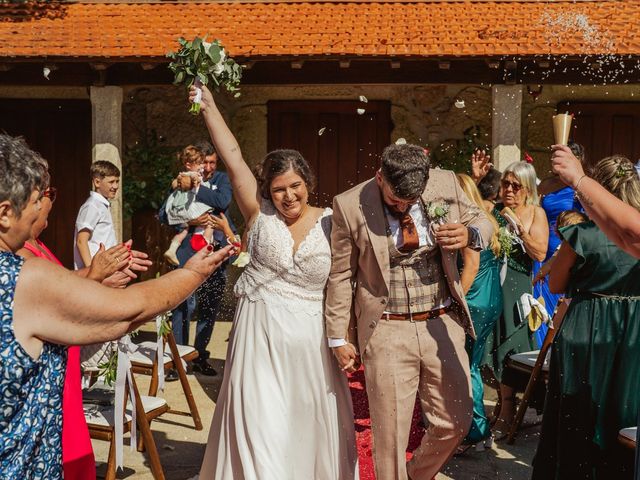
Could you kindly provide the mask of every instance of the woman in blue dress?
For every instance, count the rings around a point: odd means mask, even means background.
[[[573,188],[563,183],[558,176],[551,176],[542,181],[538,188],[538,192],[540,196],[540,205],[545,211],[549,224],[549,235],[548,246],[545,259],[541,262],[535,260],[533,266],[534,283],[533,296],[537,299],[542,297],[549,316],[553,316],[557,303],[562,295],[552,293],[549,289],[549,275],[538,275],[542,266],[552,257],[560,245],[561,241],[556,232],[556,223],[558,215],[564,211],[571,210],[581,211],[582,207],[577,198]],[[584,161],[584,151],[582,145],[570,142],[569,146],[576,157],[582,162]],[[539,347],[543,342],[547,331],[547,325],[542,325],[534,334]]]
[[[480,369],[484,354],[486,342],[502,312],[503,306],[500,279],[500,244],[497,237],[498,225],[493,215],[488,215],[494,224],[494,234],[489,245],[480,253],[467,248],[462,251],[463,263],[461,282],[469,308],[477,339],[467,338],[467,351],[469,355],[473,402],[473,418],[469,432],[463,443],[465,445],[476,445],[476,450],[482,450],[491,445],[491,433],[489,421],[486,415],[484,405],[484,387]],[[460,185],[469,198],[488,214],[492,211],[487,208],[473,180],[467,175],[457,174]]]
[[[229,254],[229,247],[209,255],[205,250],[194,257],[188,270],[180,269],[155,280],[140,283],[125,289],[108,288],[40,258],[26,260],[15,253],[31,235],[32,227],[39,216],[42,196],[49,183],[48,165],[38,154],[29,149],[23,140],[0,134],[0,352],[0,477],[4,480],[58,480],[62,478],[62,395],[67,354],[65,345],[82,345],[114,340],[177,305],[193,292]],[[113,264],[129,265],[131,257],[117,258],[114,254]]]

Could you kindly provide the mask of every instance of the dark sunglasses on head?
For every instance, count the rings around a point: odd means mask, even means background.
[[[44,191],[43,196],[49,198],[51,202],[55,202],[57,195],[57,189],[54,187],[49,187]]]
[[[523,187],[524,186],[518,183],[505,180],[501,180],[501,185],[504,190],[507,190],[510,186],[514,193],[518,193]]]

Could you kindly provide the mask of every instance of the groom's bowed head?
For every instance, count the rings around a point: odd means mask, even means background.
[[[426,187],[429,177],[430,161],[427,149],[418,145],[406,144],[391,144],[383,151],[380,169],[376,173],[375,178],[380,189],[383,201],[391,213],[396,214],[400,217],[407,216],[410,207],[418,202]],[[446,223],[433,226],[436,241],[444,250],[456,250],[467,246],[469,239],[469,230],[462,223]]]
[[[403,214],[414,204],[418,201],[426,186],[429,176],[430,163],[427,150],[420,146],[409,144],[391,144],[383,151],[380,169],[376,173],[376,180],[382,194],[383,201],[393,213]]]

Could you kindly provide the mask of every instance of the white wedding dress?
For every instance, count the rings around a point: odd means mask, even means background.
[[[323,295],[331,263],[331,254],[329,241],[331,210],[327,208],[294,254],[292,236],[270,201],[263,201],[260,213],[250,231],[248,249],[251,260],[235,286],[238,303],[229,343],[223,381],[215,410],[199,480],[351,480],[359,478],[352,406],[346,377],[340,370],[327,345],[323,321]]]

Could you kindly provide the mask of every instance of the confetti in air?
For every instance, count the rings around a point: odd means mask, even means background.
[[[326,127],[323,127],[319,129],[318,134],[320,136],[322,136],[326,129]]]
[[[46,67],[44,67],[43,70],[43,75],[45,79],[49,80],[49,75],[51,72],[50,68]]]
[[[358,108],[357,110],[357,114],[359,115],[363,115],[365,113],[365,109],[361,108]]]
[[[398,138],[395,143],[397,145],[403,145],[407,143],[405,138],[404,138],[400,137],[402,138]]]
[[[364,95],[360,95],[359,97],[359,101],[364,103],[368,103],[368,100]]]
[[[464,100],[463,100],[457,99],[454,104],[456,108],[460,109],[465,108],[465,104]]]

